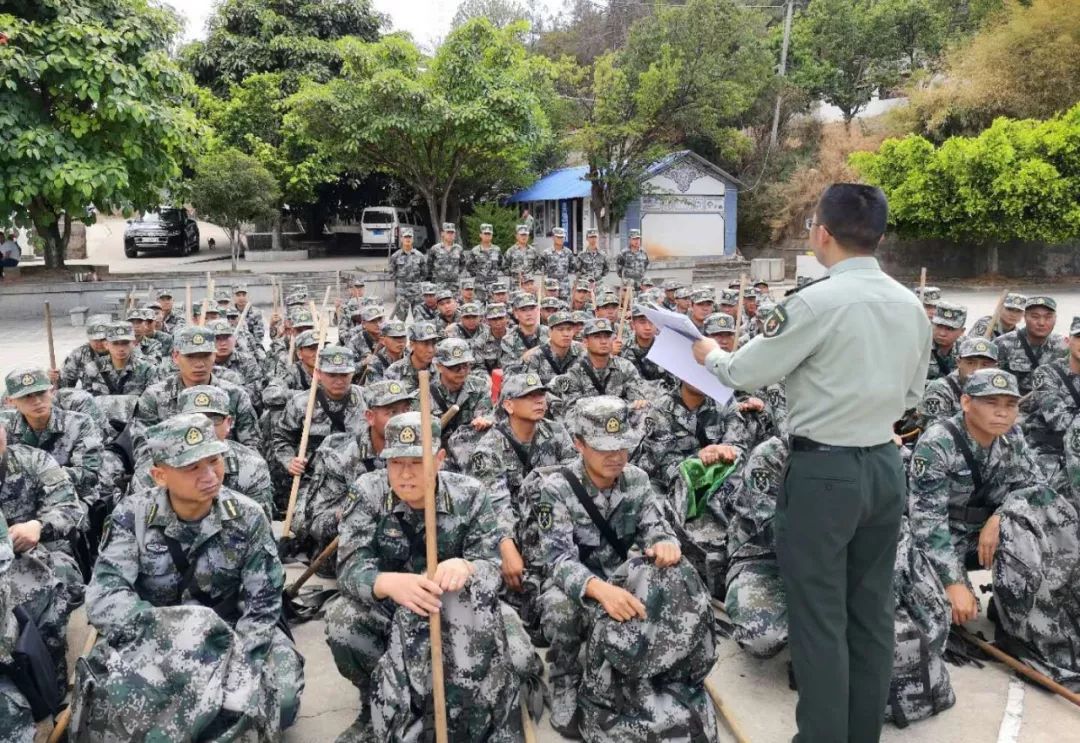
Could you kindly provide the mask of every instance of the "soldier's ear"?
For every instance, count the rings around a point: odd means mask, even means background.
[[[164,468],[155,465],[150,467],[149,472],[155,483],[159,487],[167,487],[166,472]]]
[[[585,454],[585,445],[583,441],[580,437],[574,436],[573,442],[575,449],[580,453]]]
[[[441,468],[446,458],[446,451],[444,448],[440,448],[435,455],[435,470],[441,469]]]

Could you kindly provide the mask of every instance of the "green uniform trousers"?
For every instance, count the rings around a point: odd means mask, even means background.
[[[891,678],[894,638],[893,570],[901,517],[904,509],[906,486],[900,453],[892,442],[874,447],[825,447],[795,436],[774,523],[778,561],[787,596],[791,655],[798,691],[796,743],[873,743],[879,740]]]

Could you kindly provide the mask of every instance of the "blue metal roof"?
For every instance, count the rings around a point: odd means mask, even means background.
[[[591,195],[591,182],[585,179],[589,167],[583,165],[565,168],[554,171],[543,177],[527,188],[516,193],[507,199],[507,203],[567,199],[586,198]]]

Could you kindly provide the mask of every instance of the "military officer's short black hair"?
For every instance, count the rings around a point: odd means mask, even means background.
[[[863,184],[849,183],[834,183],[827,188],[820,198],[815,211],[816,221],[824,226],[837,242],[847,250],[860,253],[873,253],[885,232],[888,215],[888,206],[886,196],[880,188]]]

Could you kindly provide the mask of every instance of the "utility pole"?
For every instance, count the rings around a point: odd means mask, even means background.
[[[784,28],[780,61],[778,72],[778,76],[782,78],[786,76],[786,67],[791,31],[793,14],[794,0],[787,0]],[[781,90],[777,95],[770,137],[770,148],[774,148],[777,144],[779,121],[783,94]]]

